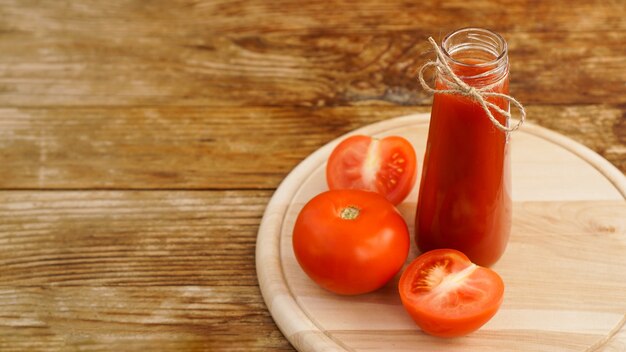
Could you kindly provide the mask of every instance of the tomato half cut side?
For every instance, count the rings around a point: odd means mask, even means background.
[[[326,170],[327,183],[330,189],[358,189],[376,192],[382,195],[395,205],[399,204],[410,192],[415,183],[417,172],[417,162],[415,152],[410,142],[400,136],[391,136],[380,139],[362,135],[355,135],[344,140],[334,149],[329,158]]]
[[[498,274],[491,269],[482,267],[472,263],[462,252],[450,249],[439,249],[424,253],[414,260],[404,271],[399,282],[399,291],[403,305],[412,318],[423,331],[434,336],[445,337],[453,337],[462,336],[477,330],[494,316],[502,303],[504,291],[504,283]]]

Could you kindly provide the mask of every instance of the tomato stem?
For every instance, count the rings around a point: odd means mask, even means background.
[[[342,209],[340,213],[340,217],[345,220],[352,220],[356,219],[359,215],[360,214],[360,210],[358,207],[354,206],[349,206],[347,207]]]

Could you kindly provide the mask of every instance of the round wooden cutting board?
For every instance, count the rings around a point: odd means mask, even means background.
[[[302,351],[626,351],[626,328],[622,329],[626,310],[626,177],[608,162],[587,148],[553,132],[528,123],[520,131],[513,134],[511,140],[513,199],[513,222],[510,242],[502,258],[494,267],[506,284],[504,303],[494,318],[478,331],[465,337],[453,339],[440,339],[423,334],[404,311],[397,292],[398,276],[377,292],[356,296],[339,296],[320,288],[306,276],[297,263],[292,248],[292,232],[296,216],[307,201],[327,188],[325,180],[325,164],[330,152],[346,135],[322,147],[297,166],[282,183],[267,206],[257,237],[256,265],[261,291],[275,322],[294,347]],[[402,135],[412,143],[418,155],[420,172],[427,139],[428,115],[421,114],[397,118],[367,126],[351,133],[377,136]],[[420,178],[412,192],[398,207],[412,231]],[[413,243],[407,263],[418,254]]]

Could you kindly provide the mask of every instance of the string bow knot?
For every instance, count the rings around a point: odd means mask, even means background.
[[[428,38],[435,51],[437,56],[437,61],[430,61],[423,65],[419,72],[419,80],[424,90],[432,94],[438,93],[441,94],[451,94],[465,96],[479,103],[492,123],[500,130],[506,133],[512,132],[518,129],[524,123],[526,115],[525,109],[521,103],[511,96],[504,94],[490,91],[495,85],[491,85],[480,88],[472,87],[458,77],[449,66],[444,55],[439,47],[432,37]],[[449,89],[438,89],[430,87],[425,81],[423,75],[425,70],[430,67],[437,67],[453,81],[447,82]],[[502,98],[510,102],[520,113],[520,120],[514,125],[510,127],[508,123],[512,116],[510,112],[502,109],[495,104],[488,101],[487,97],[497,97]],[[492,109],[506,118],[506,126],[501,123],[493,116]]]

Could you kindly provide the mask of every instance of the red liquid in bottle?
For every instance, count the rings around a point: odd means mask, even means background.
[[[511,199],[509,149],[506,133],[497,129],[489,119],[482,107],[476,102],[458,95],[435,94],[432,109],[427,148],[425,156],[416,217],[416,240],[422,252],[438,248],[453,248],[462,251],[474,262],[483,266],[489,266],[496,262],[504,252],[509,238],[511,223]],[[495,66],[471,66],[482,61],[460,57],[453,57],[458,61],[469,65],[453,65],[452,70],[467,83],[478,88],[496,83],[493,91],[508,94],[508,72],[497,77],[486,76],[475,80],[470,77],[493,70]],[[507,112],[510,104],[502,98],[488,98]],[[436,89],[449,89],[440,76],[436,82]],[[493,111],[495,117],[506,127],[505,118]]]

